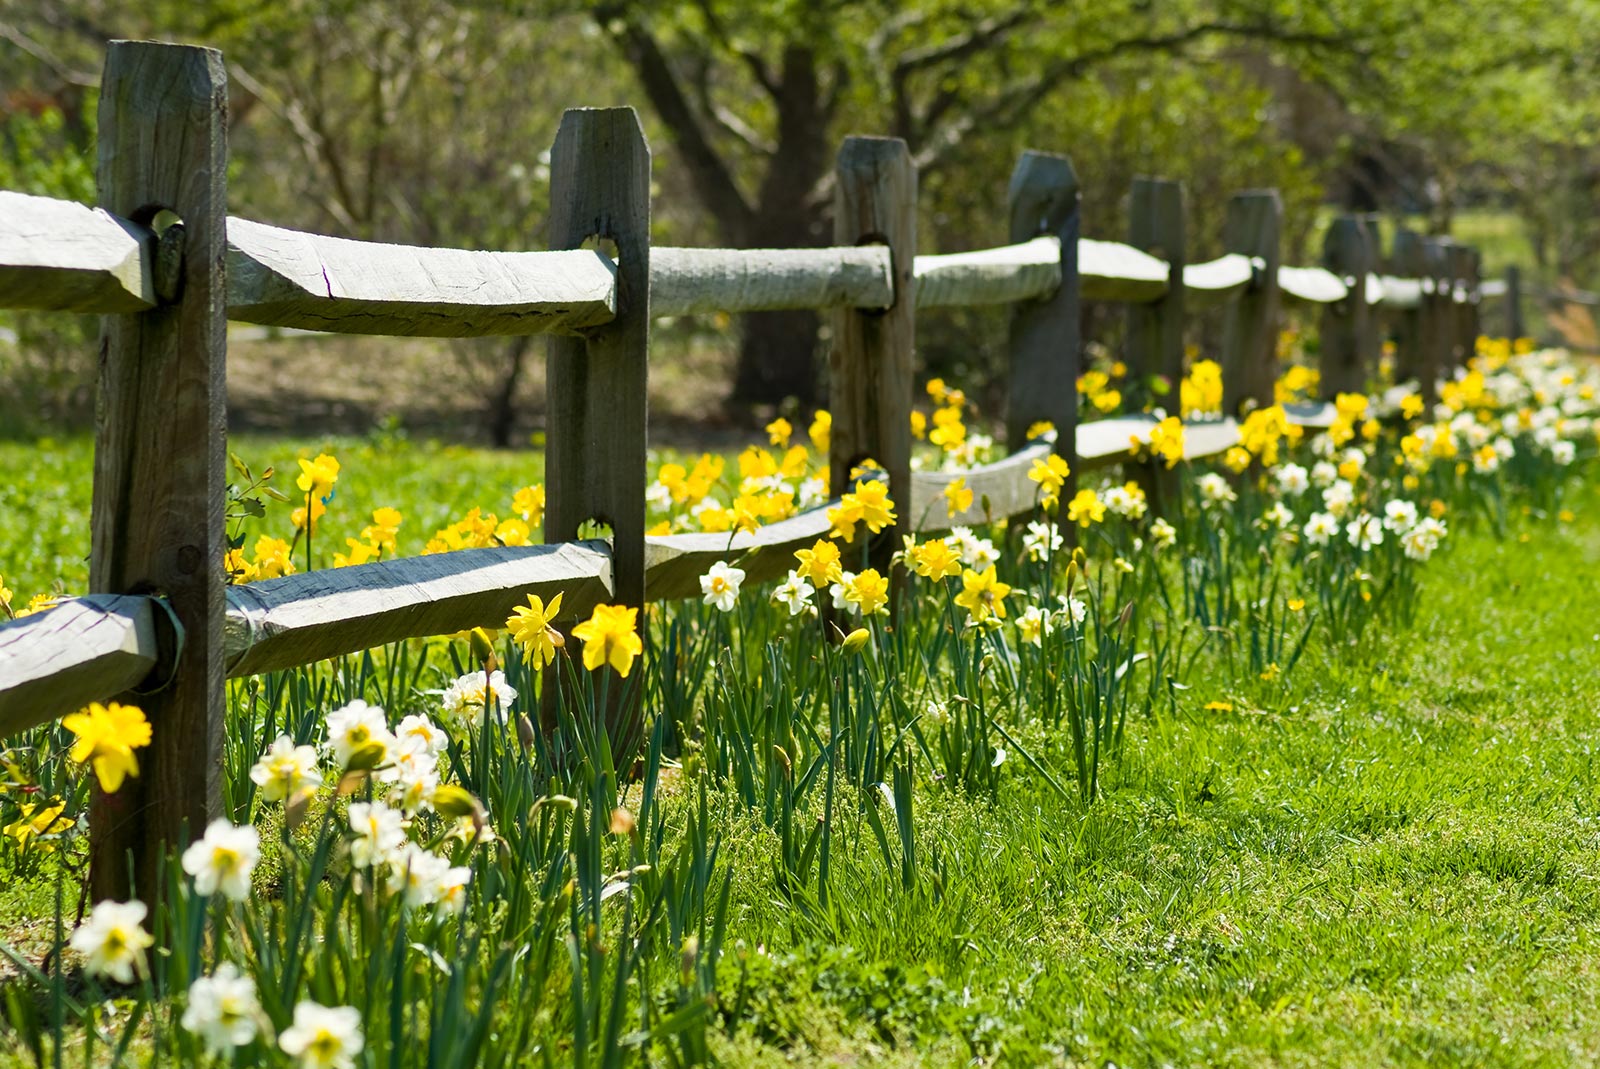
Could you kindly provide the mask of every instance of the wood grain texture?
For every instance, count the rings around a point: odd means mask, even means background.
[[[564,115],[553,149],[549,244],[552,249],[577,248],[596,236],[614,243],[618,254],[616,319],[577,338],[553,338],[550,346],[546,540],[553,542],[575,541],[580,526],[591,519],[612,526],[614,596],[621,605],[644,605],[645,446],[650,310],[649,180],[651,156],[632,108],[570,109]]]
[[[181,285],[177,300],[147,312],[106,318],[101,345],[89,589],[95,593],[164,595],[187,635],[171,686],[138,700],[153,724],[153,743],[140,757],[141,775],[112,796],[96,793],[91,812],[91,888],[96,898],[128,894],[128,852],[133,852],[137,884],[153,894],[154,866],[162,850],[198,833],[221,810],[225,522],[226,153],[227,79],[220,53],[205,48],[115,41],[108,48],[100,95],[98,180],[101,206],[116,215],[141,221],[166,208],[182,219]]]
[[[1136,177],[1131,188],[1129,213],[1129,243],[1167,264],[1167,290],[1158,300],[1145,304],[1130,304],[1127,312],[1126,358],[1131,378],[1161,375],[1174,385],[1183,377],[1186,245],[1184,187],[1180,182],[1150,177]]]
[[[1235,415],[1245,403],[1271,404],[1276,373],[1276,351],[1280,302],[1279,275],[1281,249],[1282,203],[1276,189],[1241,193],[1229,200],[1224,227],[1224,244],[1227,250],[1261,262],[1251,283],[1228,309],[1223,334],[1223,360],[1224,412]]]
[[[784,309],[887,308],[893,301],[893,283],[887,249],[878,246],[811,249],[710,249],[657,247],[651,251],[651,308],[654,318],[719,312],[728,313]]]
[[[594,541],[551,545],[472,549],[292,575],[227,589],[226,668],[230,678],[290,668],[404,639],[454,633],[475,627],[502,628],[513,609],[535,593],[545,600],[563,594],[563,618],[580,618],[611,596],[611,553],[607,543]]]
[[[1369,366],[1364,363],[1363,345],[1368,329],[1369,310],[1365,282],[1374,266],[1366,229],[1358,217],[1346,215],[1333,219],[1325,235],[1323,250],[1324,265],[1335,275],[1353,280],[1343,300],[1325,305],[1320,318],[1320,384],[1323,397],[1330,399],[1341,393],[1364,392],[1368,373],[1376,371],[1376,364]]]
[[[154,307],[156,300],[151,262],[156,237],[149,229],[96,208],[56,199],[0,190],[0,306],[15,309],[34,309],[89,313],[129,313]]]
[[[149,596],[90,596],[64,601],[52,609],[0,624],[0,736],[8,736],[77,711],[93,701],[104,701],[128,691],[144,682],[160,662],[164,652],[170,656],[174,649],[170,635],[165,643],[158,634],[158,616],[165,621],[166,615]]]
[[[839,151],[835,174],[834,232],[836,245],[882,244],[890,250],[896,297],[894,305],[880,312],[846,308],[835,313],[833,340],[829,358],[831,415],[830,485],[841,492],[849,488],[848,473],[865,459],[873,459],[888,473],[891,499],[903,505],[910,500],[910,412],[914,388],[915,289],[917,176],[906,143],[898,138],[848,137]],[[887,574],[890,556],[899,547],[899,525],[875,535],[869,551],[874,565]]]
[[[228,221],[229,318],[239,321],[330,332],[394,336],[461,337],[576,332],[612,320],[615,309],[615,265],[597,251],[491,252],[405,246],[322,236],[234,218]]]
[[[920,255],[915,260],[916,308],[925,308],[1006,304],[1047,297],[1060,287],[1062,243],[1054,234],[1019,240],[1011,245],[954,254]]]
[[[1191,310],[1201,310],[1224,305],[1234,300],[1250,286],[1257,270],[1250,256],[1233,253],[1202,263],[1185,265],[1184,282],[1186,293],[1186,305]]]
[[[545,537],[547,542],[574,542],[584,524],[595,521],[612,529],[612,602],[642,610],[645,599],[645,519],[648,360],[651,316],[650,176],[651,156],[635,112],[631,108],[570,109],[564,114],[551,152],[549,248],[574,250],[595,239],[614,245],[617,265],[616,318],[578,338],[551,338],[547,382],[548,406]],[[630,755],[643,730],[642,686],[611,690],[611,705],[604,712],[607,733],[616,752]],[[548,688],[545,700],[554,702],[555,688]]]
[[[1054,446],[1072,469],[1076,470],[1077,380],[1081,361],[1080,302],[1077,256],[1080,226],[1078,177],[1065,156],[1029,151],[1019,158],[1008,187],[1009,236],[1013,242],[1054,243],[1059,259],[1056,269],[1060,285],[1038,298],[1016,304],[1011,311],[1008,336],[1009,367],[1006,442],[1014,453],[1027,444],[1029,427],[1048,421],[1055,429]],[[1069,475],[1068,496],[1074,490]]]

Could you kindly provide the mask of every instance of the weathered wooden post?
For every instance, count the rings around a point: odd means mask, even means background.
[[[1186,244],[1184,190],[1181,182],[1144,176],[1134,178],[1131,191],[1129,244],[1169,263],[1167,292],[1154,302],[1128,304],[1126,354],[1130,377],[1145,380],[1158,375],[1166,380],[1170,390],[1163,405],[1171,414],[1178,414],[1178,387],[1183,376],[1185,303],[1183,274],[1186,263]]]
[[[1455,331],[1451,268],[1451,242],[1446,238],[1429,237],[1422,240],[1423,260],[1421,310],[1422,362],[1419,368],[1424,400],[1430,405],[1437,400],[1437,383],[1450,367],[1454,353]]]
[[[1477,353],[1477,339],[1482,332],[1481,319],[1481,289],[1482,257],[1481,252],[1477,247],[1467,246],[1464,251],[1460,281],[1462,303],[1460,313],[1462,354],[1460,359],[1464,363],[1472,359]]]
[[[610,242],[617,254],[616,318],[577,337],[552,337],[549,350],[545,537],[547,542],[576,541],[581,526],[591,520],[611,527],[613,603],[640,609],[643,626],[647,399],[650,316],[650,152],[633,108],[567,109],[551,150],[549,249],[574,250],[592,242]],[[613,749],[630,753],[642,729],[642,685],[611,688],[615,704],[605,712]]]
[[[1271,404],[1275,379],[1280,292],[1278,274],[1281,261],[1280,236],[1283,210],[1281,199],[1276,189],[1239,193],[1229,200],[1224,227],[1224,244],[1226,251],[1250,257],[1257,265],[1252,283],[1229,308],[1223,334],[1224,412],[1236,416],[1243,404]]]
[[[1421,385],[1423,398],[1432,401],[1431,386],[1423,372],[1426,363],[1423,306],[1426,294],[1420,292],[1416,304],[1403,306],[1394,310],[1391,319],[1394,325],[1396,346],[1393,378],[1397,382],[1415,380]],[[1394,272],[1400,278],[1423,280],[1426,289],[1427,260],[1423,237],[1414,231],[1400,227],[1394,234],[1391,260]]]
[[[1359,336],[1358,356],[1369,377],[1376,378],[1379,371],[1386,332],[1382,305],[1372,305],[1369,300],[1365,328]],[[1380,224],[1381,216],[1377,213],[1366,213],[1357,217],[1366,241],[1369,269],[1369,275],[1376,276],[1384,270],[1385,261]],[[1362,279],[1361,284],[1366,288],[1367,279]]]
[[[95,899],[158,895],[157,867],[164,853],[196,835],[221,811],[224,697],[225,434],[227,79],[221,54],[213,49],[146,42],[115,41],[108,48],[99,99],[98,200],[110,212],[150,225],[162,211],[179,219],[162,233],[157,280],[158,307],[148,312],[105,317],[101,339],[91,534],[90,591],[98,594],[162,594],[183,634],[171,679],[152,681],[152,690],[121,697],[143,708],[152,725],[152,743],[138,754],[140,773],[112,796],[96,791],[91,806],[91,892]]]
[[[888,474],[891,497],[896,504],[899,523],[873,539],[870,552],[872,565],[887,574],[891,555],[900,546],[899,529],[910,525],[910,413],[914,390],[915,277],[917,176],[906,142],[897,138],[851,136],[844,140],[836,164],[834,237],[838,246],[885,244],[890,251],[894,288],[893,304],[882,310],[843,308],[834,313],[834,338],[829,360],[829,401],[833,419],[830,452],[830,489],[835,496],[851,489],[849,473],[865,459],[875,460]]]
[[[1041,420],[1054,424],[1057,434],[1054,451],[1066,459],[1075,479],[1078,466],[1076,431],[1078,420],[1076,383],[1080,366],[1080,301],[1078,255],[1080,227],[1078,179],[1068,158],[1059,155],[1028,151],[1021,156],[1012,176],[1008,192],[1011,243],[1021,243],[1043,235],[1055,235],[1060,241],[1061,285],[1050,295],[1013,305],[1009,331],[1010,373],[1007,419],[1007,444],[1013,451],[1023,446],[1028,428]]]
[[[1333,220],[1325,236],[1323,257],[1324,267],[1346,283],[1348,291],[1344,299],[1323,306],[1320,323],[1320,377],[1322,397],[1330,399],[1340,393],[1364,393],[1369,366],[1364,360],[1362,346],[1368,332],[1369,309],[1365,281],[1373,266],[1366,230],[1359,218],[1352,216],[1341,216]]]
[[[1506,305],[1507,327],[1507,337],[1513,342],[1525,336],[1525,330],[1522,307],[1521,276],[1520,268],[1514,263],[1505,268],[1505,292],[1504,297]]]

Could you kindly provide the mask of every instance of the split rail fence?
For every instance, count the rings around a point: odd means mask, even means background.
[[[916,169],[899,139],[848,137],[837,158],[834,248],[745,250],[650,247],[649,151],[632,108],[567,110],[552,148],[548,252],[496,252],[406,247],[298,232],[226,215],[227,83],[222,56],[210,48],[114,41],[107,51],[99,108],[98,207],[0,191],[0,307],[103,314],[88,595],[0,627],[0,734],[11,734],[114,696],[140,703],[156,729],[139,778],[92,803],[91,880],[96,897],[126,893],[130,870],[143,885],[161,851],[202,827],[220,809],[224,679],[298,666],[403,639],[499,625],[528,594],[564,594],[564,613],[575,619],[603,600],[627,604],[692,596],[711,562],[737,557],[753,581],[783,575],[796,550],[829,532],[824,507],[745,534],[645,535],[646,391],[652,317],[794,308],[831,311],[832,488],[868,456],[884,467],[904,530],[930,530],[1032,512],[1036,487],[1025,476],[1033,460],[1057,451],[1079,472],[1127,460],[1131,436],[1148,434],[1148,416],[1078,422],[1081,301],[1125,303],[1129,374],[1182,377],[1185,315],[1224,306],[1225,411],[1272,399],[1278,315],[1285,301],[1321,307],[1321,380],[1326,395],[1365,387],[1387,332],[1397,340],[1398,379],[1416,379],[1424,390],[1473,351],[1481,289],[1475,250],[1401,230],[1382,259],[1375,217],[1339,217],[1328,230],[1322,266],[1292,267],[1280,263],[1281,202],[1275,191],[1244,192],[1229,201],[1221,259],[1186,261],[1183,186],[1154,177],[1134,183],[1128,243],[1080,239],[1078,179],[1065,156],[1026,152],[1011,178],[1009,246],[950,255],[916,255]],[[242,586],[225,585],[225,353],[227,320],[331,332],[436,338],[549,333],[546,545],[480,549],[298,574]],[[951,518],[940,495],[952,476],[910,469],[916,310],[955,305],[1010,305],[1009,457],[964,474],[976,504]],[[1186,455],[1215,455],[1238,441],[1233,419],[1189,424]],[[1312,427],[1331,423],[1331,404],[1291,407],[1292,419]],[[610,540],[576,540],[588,520],[610,526]],[[1024,441],[1035,422],[1050,421],[1056,433]],[[886,557],[899,538],[891,531],[872,551]]]

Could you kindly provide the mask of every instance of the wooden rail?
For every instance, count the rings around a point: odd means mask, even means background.
[[[1187,262],[1181,185],[1154,178],[1136,182],[1130,244],[1082,239],[1078,177],[1065,156],[1027,152],[1008,192],[1009,245],[954,254],[916,255],[916,168],[898,139],[850,138],[839,154],[834,248],[781,250],[651,248],[648,150],[630,108],[568,111],[553,149],[548,251],[507,252],[409,247],[299,232],[226,215],[226,75],[218,52],[186,46],[113,42],[100,92],[99,208],[0,191],[0,307],[99,313],[106,317],[92,526],[91,595],[0,627],[0,734],[19,731],[103,698],[137,699],[155,721],[155,739],[138,782],[92,805],[92,884],[96,896],[128,894],[127,874],[146,885],[156,857],[219,811],[223,678],[288,668],[402,639],[497,625],[531,593],[563,596],[563,627],[603,600],[630,604],[695,595],[711,562],[737,559],[753,581],[782,576],[798,549],[829,533],[826,506],[748,533],[645,536],[643,502],[650,319],[798,307],[832,312],[833,486],[864,456],[884,465],[902,518],[871,547],[885,568],[901,534],[1031,515],[1038,491],[1027,470],[1052,452],[1066,456],[1075,473],[1120,463],[1153,423],[1147,415],[1078,423],[1081,301],[1123,302],[1131,308],[1129,356],[1139,374],[1180,375],[1185,313],[1218,306],[1226,312],[1229,404],[1270,392],[1280,300],[1319,307],[1324,318],[1324,390],[1364,385],[1376,367],[1380,313],[1397,340],[1397,366],[1427,393],[1471,351],[1484,284],[1471,250],[1400,231],[1389,260],[1379,256],[1371,218],[1340,221],[1319,265],[1280,265],[1280,202],[1270,190],[1235,198],[1229,209],[1226,256],[1204,263]],[[293,329],[402,336],[551,335],[545,546],[464,551],[222,586],[226,319]],[[1009,307],[1009,457],[962,473],[912,472],[909,433],[917,309],[981,305]],[[1238,442],[1238,424],[1224,419],[1187,426],[1185,456],[1214,456]],[[640,726],[638,704],[608,710],[608,728],[622,741]],[[951,516],[942,492],[958,474],[974,492],[974,504]],[[1326,402],[1290,408],[1293,422],[1326,427],[1334,410]],[[590,519],[612,527],[610,542],[575,541]],[[1059,431],[1024,440],[1039,420]]]

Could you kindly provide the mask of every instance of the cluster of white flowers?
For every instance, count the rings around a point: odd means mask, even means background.
[[[486,709],[492,707],[494,720],[501,723],[519,693],[507,683],[503,672],[497,670],[490,673],[472,672],[457,679],[446,688],[441,699],[442,715],[447,722],[475,733],[482,728]]]
[[[1056,550],[1062,547],[1064,540],[1056,524],[1046,521],[1034,521],[1027,524],[1026,533],[1023,537],[1023,548],[1031,560],[1037,561],[1050,559]]]
[[[1198,483],[1202,506],[1208,508],[1223,504],[1231,503],[1237,500],[1237,495],[1227,479],[1218,473],[1206,473],[1199,478]]]
[[[1147,503],[1143,496],[1132,492],[1126,486],[1114,485],[1100,491],[1100,499],[1111,512],[1128,519],[1136,521],[1143,518],[1147,511]]]
[[[952,529],[946,539],[958,552],[964,565],[981,573],[999,562],[1000,554],[991,539],[977,537],[970,527],[959,526]]]

